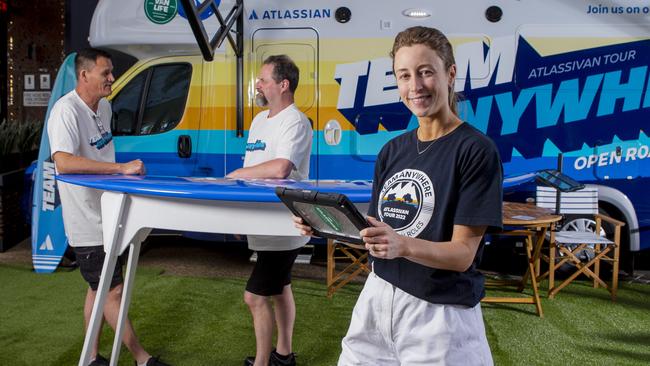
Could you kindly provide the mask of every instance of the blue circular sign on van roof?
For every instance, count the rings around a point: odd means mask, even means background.
[[[208,6],[200,15],[201,20],[204,20],[208,18],[214,14],[214,11],[213,11],[211,6]],[[182,17],[186,19],[187,19],[187,17],[184,9],[182,5],[183,4],[179,2],[178,10],[178,14]],[[195,4],[198,6],[203,2],[199,0],[194,0]],[[220,4],[220,0],[216,0],[214,4],[218,7]],[[206,1],[208,0],[203,0]]]

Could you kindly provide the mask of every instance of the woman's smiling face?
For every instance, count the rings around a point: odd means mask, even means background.
[[[438,116],[441,112],[446,110],[450,111],[449,100],[449,94],[453,87],[456,69],[454,64],[447,70],[442,60],[434,50],[424,44],[414,44],[416,45],[401,47],[394,55],[394,70],[400,96],[402,100],[412,113],[418,117],[431,117]]]

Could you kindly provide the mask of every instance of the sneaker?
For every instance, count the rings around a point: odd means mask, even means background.
[[[270,366],[294,366],[296,365],[295,354],[291,352],[288,356],[283,356],[276,352],[275,348],[271,353],[270,358]]]
[[[97,354],[95,360],[94,360],[88,365],[91,366],[109,366],[109,360],[105,358],[99,354]]]
[[[161,361],[160,361],[159,357],[155,356],[157,357],[150,357],[148,361],[146,362],[146,366],[171,366],[167,364]],[[136,360],[135,364],[138,365]]]
[[[246,358],[244,361],[244,366],[253,366],[255,363],[255,357],[251,356],[247,357]],[[272,365],[273,365],[270,360],[269,362],[269,366]]]

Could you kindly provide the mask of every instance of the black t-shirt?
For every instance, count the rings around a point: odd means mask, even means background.
[[[389,141],[380,152],[376,164],[369,214],[388,224],[400,234],[435,242],[451,241],[454,225],[502,227],[502,168],[497,149],[492,141],[467,123],[463,123],[452,132],[432,142],[420,142],[420,155],[417,149],[417,130],[410,131]],[[485,294],[483,277],[476,269],[483,247],[482,242],[469,269],[464,272],[437,269],[418,264],[403,258],[389,260],[373,258],[375,274],[408,293],[431,303],[475,306]]]

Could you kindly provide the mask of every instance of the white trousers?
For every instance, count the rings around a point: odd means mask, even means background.
[[[369,276],[354,308],[349,329],[342,342],[342,352],[338,362],[338,366],[365,365],[379,366],[386,365],[457,365],[468,366],[493,364],[491,354],[485,332],[480,303],[471,309],[465,306],[433,304],[410,295],[380,278],[373,271]]]

